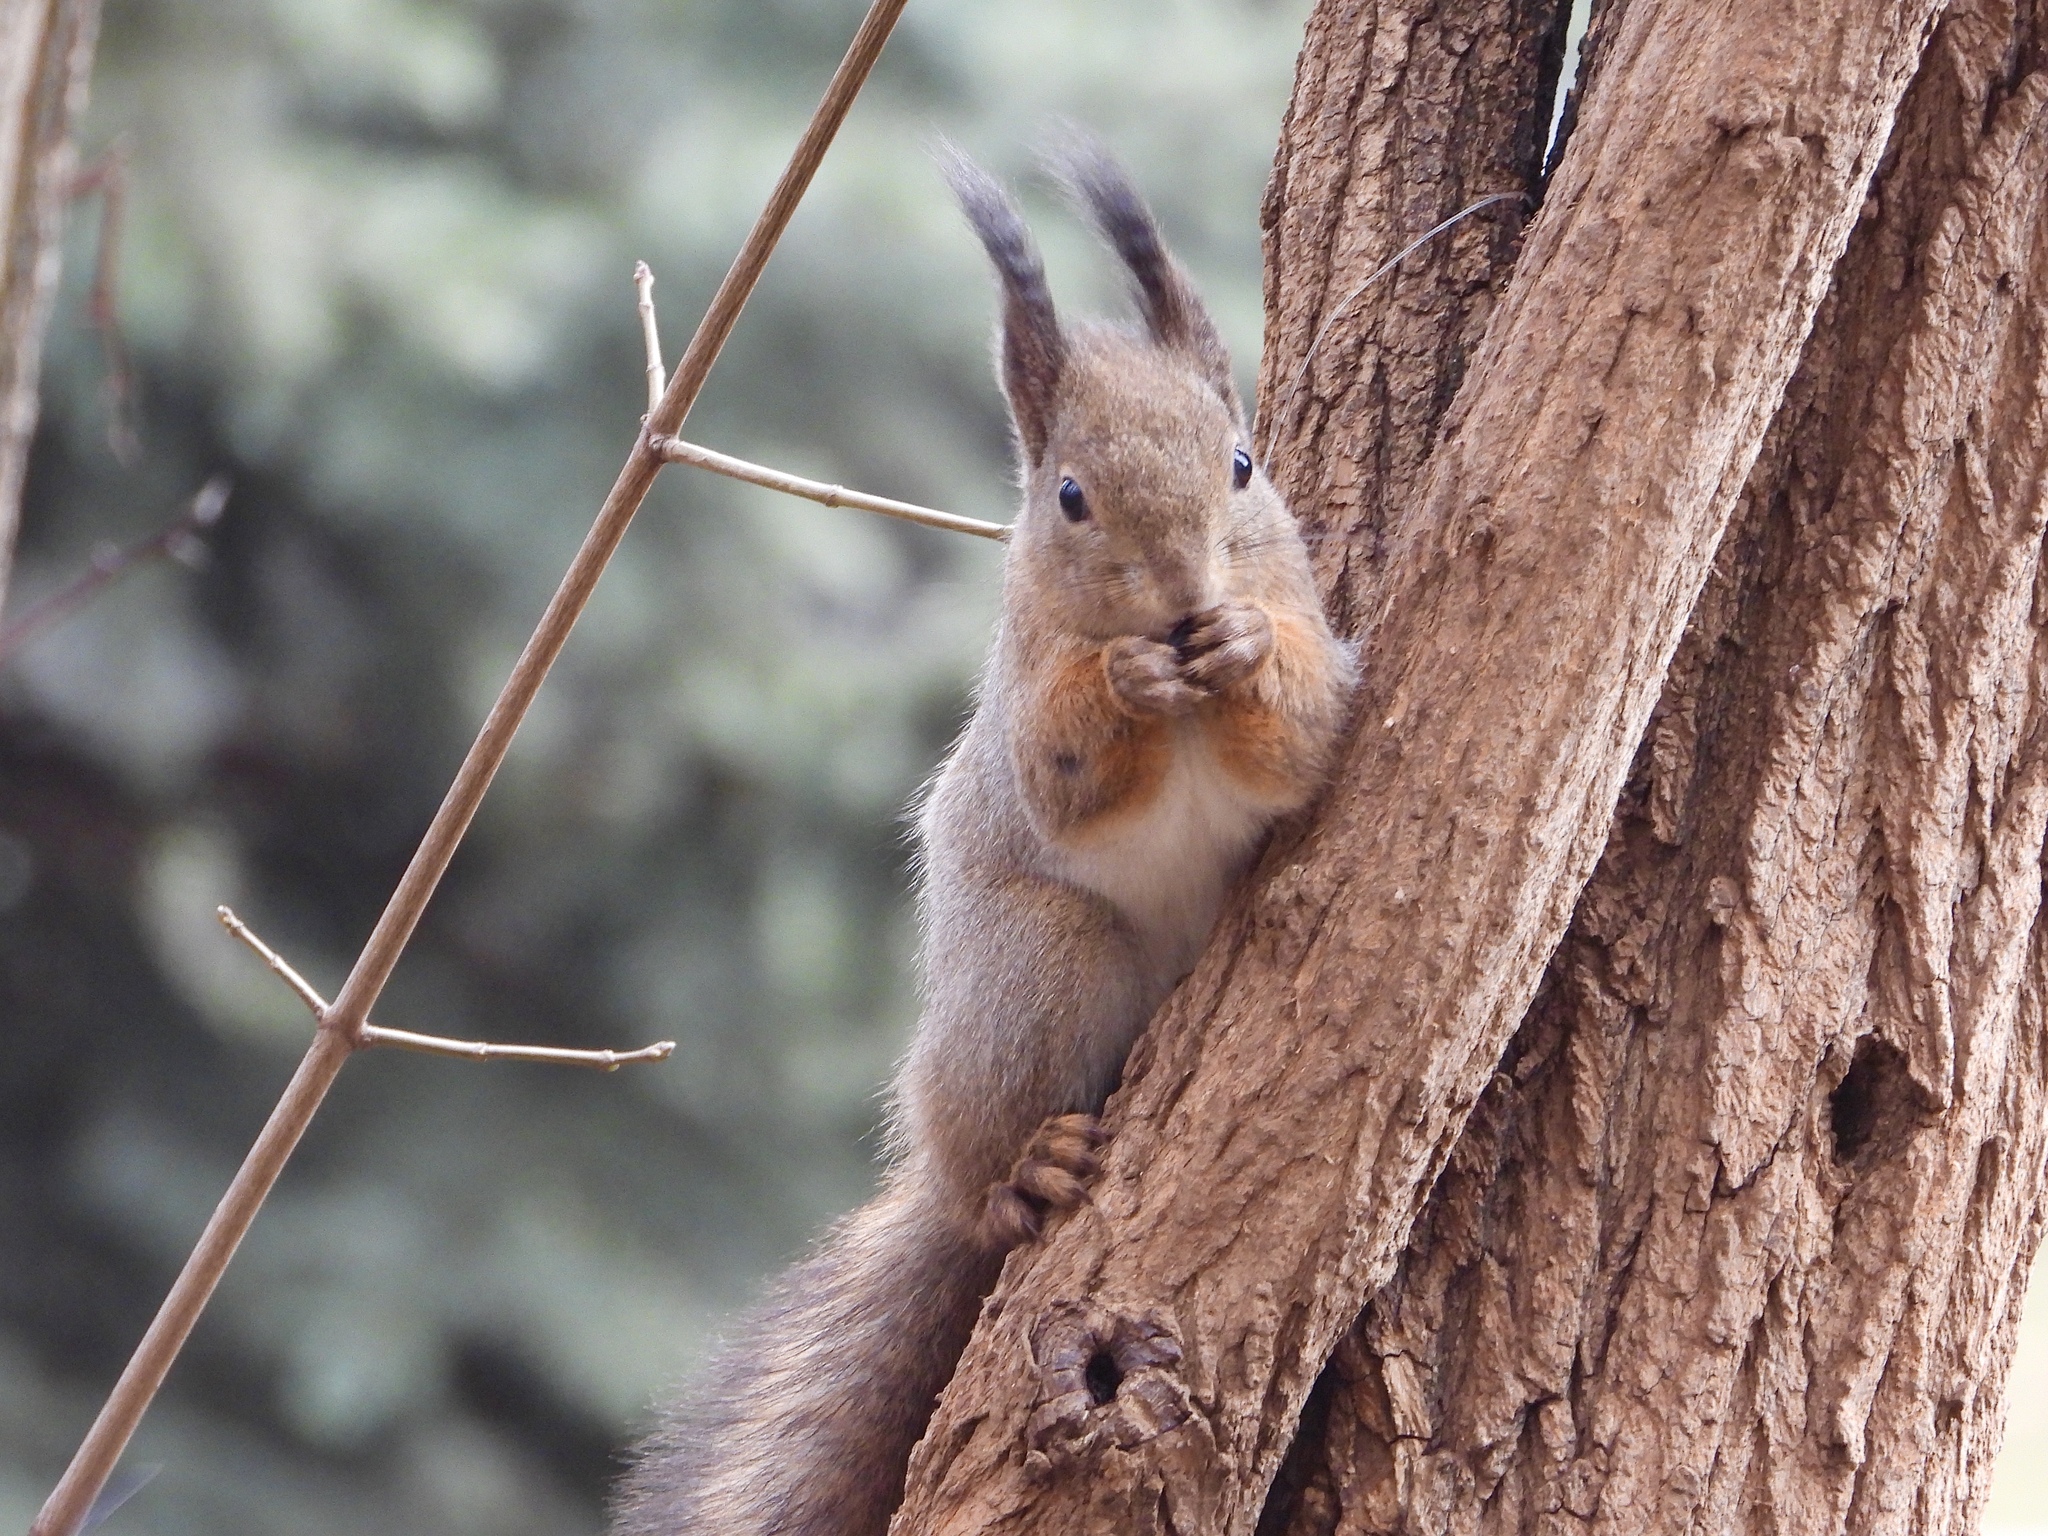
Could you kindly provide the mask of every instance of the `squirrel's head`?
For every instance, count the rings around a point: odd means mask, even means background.
[[[1185,619],[1225,598],[1230,568],[1270,541],[1275,521],[1288,519],[1276,491],[1256,468],[1228,357],[1213,322],[1123,170],[1098,149],[1073,153],[1062,168],[1063,179],[1134,276],[1143,330],[1100,324],[1062,327],[1053,305],[1041,260],[1014,202],[999,184],[962,156],[950,157],[948,178],[996,269],[1003,295],[998,372],[1011,409],[1025,500],[1012,534],[1012,554],[1068,629],[1098,638],[1137,632],[1164,639]]]

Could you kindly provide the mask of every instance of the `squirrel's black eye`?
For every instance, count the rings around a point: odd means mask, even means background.
[[[1253,462],[1248,452],[1240,446],[1233,453],[1233,484],[1235,488],[1242,489],[1249,483],[1253,469]]]
[[[1058,501],[1064,515],[1071,522],[1077,523],[1086,519],[1090,513],[1083,492],[1077,483],[1071,478],[1063,478],[1058,489]]]

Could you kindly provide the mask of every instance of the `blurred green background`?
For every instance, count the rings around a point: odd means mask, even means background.
[[[12,608],[68,580],[100,544],[153,532],[209,473],[231,472],[235,491],[203,569],[149,568],[0,668],[0,1531],[25,1529],[290,1070],[309,1028],[295,1001],[212,921],[228,901],[332,993],[633,438],[643,398],[631,265],[652,264],[672,360],[771,183],[862,9],[860,0],[110,0],[84,147],[128,143],[132,192],[120,268],[144,456],[126,470],[108,453],[102,358],[83,314],[97,213],[74,218]],[[793,502],[677,469],[664,474],[543,696],[382,1006],[383,1023],[449,1034],[596,1046],[678,1039],[674,1061],[608,1076],[370,1055],[345,1073],[127,1459],[162,1472],[105,1527],[112,1533],[595,1532],[605,1483],[650,1398],[684,1375],[721,1317],[871,1183],[877,1096],[912,1014],[902,809],[957,727],[994,608],[993,547]],[[991,519],[1009,516],[1006,431],[987,363],[992,287],[926,153],[941,132],[1015,178],[1060,118],[1088,123],[1128,159],[1216,309],[1248,384],[1260,326],[1256,213],[1309,0],[915,0],[690,422],[698,440],[802,472]],[[1072,310],[1116,305],[1120,282],[1049,198],[1029,196],[1061,300]],[[2048,1488],[1997,1505],[1999,1518],[2048,1522]]]
[[[25,1528],[306,1042],[304,1011],[211,918],[228,901],[332,994],[638,429],[644,387],[631,268],[651,263],[672,361],[756,212],[863,10],[858,0],[109,0],[83,149],[127,141],[132,192],[120,266],[144,457],[125,471],[108,452],[99,345],[84,319],[97,209],[74,216],[12,608],[68,579],[102,542],[151,532],[213,471],[235,487],[204,569],[149,568],[0,670],[0,1531]],[[993,612],[996,548],[667,471],[549,684],[377,1014],[394,1027],[592,1046],[678,1039],[674,1061],[608,1076],[378,1054],[350,1065],[128,1457],[163,1469],[109,1532],[593,1532],[610,1470],[652,1396],[686,1372],[720,1317],[871,1183],[878,1092],[913,1014],[902,810],[959,724]],[[1062,117],[1091,124],[1130,162],[1213,301],[1249,384],[1260,331],[1256,216],[1308,0],[914,0],[690,422],[698,440],[804,473],[996,520],[1010,515],[1006,428],[988,365],[993,286],[928,154],[942,133],[1016,179]],[[1050,196],[1030,195],[1061,299],[1073,310],[1121,304],[1121,282]]]

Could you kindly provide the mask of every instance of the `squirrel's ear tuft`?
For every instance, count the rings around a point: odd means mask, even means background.
[[[996,269],[1004,297],[1000,352],[1000,374],[1027,467],[1042,459],[1050,431],[1055,394],[1066,357],[1066,345],[1054,308],[1041,259],[1017,207],[1002,185],[952,145],[941,144],[938,151],[942,169],[969,221]]]
[[[1052,171],[1071,192],[1136,279],[1138,302],[1151,335],[1158,344],[1188,356],[1233,412],[1242,414],[1229,358],[1215,325],[1182,266],[1164,246],[1153,216],[1122,166],[1097,141],[1075,133],[1048,157]]]

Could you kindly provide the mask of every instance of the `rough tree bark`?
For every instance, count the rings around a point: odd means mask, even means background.
[[[76,167],[74,127],[84,102],[100,11],[99,0],[0,0],[0,397],[0,599],[7,589],[27,461],[37,422],[43,339],[58,277],[62,226]]]
[[[1973,1529],[2002,1420],[2000,1387],[2042,1217],[2045,939],[2037,926],[2048,765],[2040,555],[2048,411],[2048,94],[2042,17],[2031,7],[1967,0],[1945,15],[1903,108],[1859,226],[1681,648],[1597,870],[1548,975],[1388,1284],[1338,1349],[1266,1518],[1272,1532],[1515,1530],[1941,1531]]]
[[[2048,939],[2036,931],[2048,799],[2043,502],[2048,92],[2032,6],[1961,0],[1939,22],[1936,0],[1611,0],[1576,130],[1505,285],[1506,246],[1470,230],[1392,287],[1350,297],[1373,261],[1468,196],[1529,175],[1553,17],[1532,4],[1325,0],[1312,20],[1269,203],[1269,332],[1262,440],[1319,546],[1333,608],[1368,645],[1355,747],[1313,825],[1282,843],[1132,1061],[1097,1202],[1011,1264],[914,1460],[897,1531],[1950,1530],[1980,1501],[2022,1278],[2041,1225]]]

